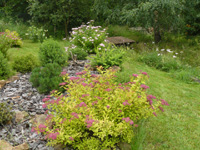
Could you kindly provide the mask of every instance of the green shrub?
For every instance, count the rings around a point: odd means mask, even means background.
[[[71,54],[74,56],[76,56],[77,60],[86,60],[86,58],[88,55],[88,53],[84,51],[84,49],[80,47],[71,47],[70,49],[69,47],[68,53],[68,57],[71,61],[72,57]]]
[[[187,67],[179,71],[174,72],[170,75],[172,75],[172,77],[187,83],[191,83],[195,81],[200,81],[200,69],[198,68],[189,67],[189,68]]]
[[[8,64],[7,60],[1,52],[0,53],[0,81],[2,79],[6,79],[10,74],[10,68]]]
[[[156,52],[152,52],[150,53],[149,53],[142,55],[139,57],[139,61],[141,61],[148,65],[148,66],[157,68],[158,66],[158,65],[162,64],[162,57],[157,55],[159,54]]]
[[[4,56],[7,57],[7,53],[8,49],[12,46],[11,43],[11,39],[9,38],[7,38],[6,34],[2,33],[0,35],[0,52],[3,53]]]
[[[30,82],[32,82],[34,88],[35,86],[39,92],[42,93],[47,93],[55,89],[58,89],[59,87],[59,83],[63,82],[62,81],[62,79],[60,75],[62,69],[59,65],[55,63],[51,64],[47,64],[42,68],[35,68],[32,72],[30,79]]]
[[[181,62],[176,58],[173,58],[173,56],[167,55],[163,55],[162,58],[162,63],[157,66],[156,68],[163,71],[168,72],[172,70],[178,70],[182,68]]]
[[[110,46],[106,48],[101,48],[103,47],[99,48],[99,46],[96,51],[97,53],[96,55],[92,56],[90,57],[92,58],[88,58],[91,60],[91,66],[94,68],[96,68],[96,66],[101,66],[105,69],[109,69],[107,68],[114,66],[120,66],[120,68],[123,60],[124,52],[122,48],[118,48],[116,47],[112,48],[110,44]]]
[[[61,48],[61,47],[58,42],[55,41],[51,39],[50,39],[48,40],[47,40],[43,43],[42,44],[40,48],[39,55],[40,60],[43,66],[44,65],[50,63],[56,63],[62,66],[66,65],[67,61],[67,55],[65,51],[64,52],[64,48]]]
[[[47,38],[46,34],[48,30],[44,30],[43,28],[38,28],[34,26],[32,26],[28,28],[28,33],[26,33],[26,36],[28,36],[28,38],[34,42],[38,42],[38,41],[42,43],[46,38],[47,40]]]
[[[105,43],[105,40],[107,36],[105,29],[100,29],[103,27],[99,26],[94,26],[92,25],[93,21],[91,21],[87,24],[89,25],[81,25],[80,27],[76,28],[72,28],[72,35],[71,33],[72,39],[69,41],[71,42],[76,46],[82,47],[87,53],[91,53],[93,54],[95,53],[95,49],[102,43],[102,44]]]
[[[21,47],[23,44],[22,40],[19,36],[19,34],[15,31],[11,31],[7,29],[6,28],[4,35],[5,33],[6,37],[10,39],[11,45],[12,46],[16,46]]]
[[[141,55],[138,59],[139,61],[143,62],[149,66],[151,67],[155,67],[157,69],[167,72],[174,70],[178,70],[182,68],[182,65],[178,58],[175,58],[177,57],[171,54],[161,54],[157,52],[151,52],[149,53],[145,53]]]
[[[36,57],[31,54],[29,55],[27,55],[15,58],[13,66],[13,70],[14,69],[19,72],[23,73],[30,72],[37,66],[39,65],[38,60],[37,62]]]
[[[149,78],[146,72],[144,72],[140,75],[133,74],[129,83],[121,84],[115,83],[115,70],[111,69],[104,71],[99,66],[98,71],[102,74],[98,75],[91,75],[89,69],[85,69],[84,71],[77,73],[78,77],[72,77],[68,78],[64,76],[65,80],[67,90],[68,97],[58,93],[54,93],[50,96],[54,96],[57,98],[52,98],[48,97],[42,100],[44,101],[43,108],[48,107],[49,111],[46,119],[46,123],[33,125],[32,131],[45,134],[48,141],[48,145],[55,145],[60,144],[64,145],[69,145],[80,150],[86,149],[103,150],[110,148],[114,149],[117,143],[122,142],[130,143],[135,133],[133,129],[137,127],[140,120],[148,118],[154,115],[157,116],[156,112],[163,109],[160,105],[168,105],[168,103],[162,99],[158,99],[151,95],[147,95],[146,91],[149,87],[145,85],[145,81]]]
[[[0,103],[0,125],[3,125],[7,123],[12,120],[13,116],[13,113],[11,112],[11,108],[8,104],[4,103]]]

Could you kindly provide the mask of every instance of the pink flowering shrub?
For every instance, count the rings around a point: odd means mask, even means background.
[[[10,47],[15,46],[19,46],[21,47],[23,43],[22,42],[21,38],[20,38],[18,33],[16,31],[12,31],[11,33],[11,31],[6,29],[5,32],[1,32],[0,35],[0,51],[5,55],[3,56],[7,57],[7,51]]]
[[[46,124],[37,126],[33,128],[33,131],[40,133],[41,132],[45,134],[49,145],[63,144],[64,145],[70,145],[80,150],[87,149],[99,150],[100,149],[114,148],[118,142],[125,142],[130,143],[134,133],[133,128],[139,127],[137,123],[142,119],[145,119],[151,116],[156,116],[159,110],[163,111],[162,105],[168,105],[168,103],[162,99],[159,99],[154,96],[147,94],[148,86],[144,83],[148,79],[148,75],[144,72],[139,75],[133,74],[129,83],[121,84],[117,84],[114,79],[116,71],[113,69],[109,69],[103,72],[102,67],[98,67],[100,75],[91,75],[87,67],[83,72],[77,73],[78,77],[70,77],[63,75],[67,84],[61,84],[61,86],[67,90],[68,95],[63,95],[55,92],[51,95],[57,98],[48,97],[42,100],[46,103],[42,106],[49,108],[49,110]]]
[[[75,46],[81,47],[88,53],[96,53],[95,50],[98,46],[105,47],[105,40],[107,36],[106,30],[104,28],[103,30],[101,26],[94,26],[92,25],[93,21],[91,21],[86,24],[88,25],[81,25],[80,27],[76,28],[72,28],[72,34],[71,32],[72,39],[70,39],[70,42],[72,42],[74,46],[71,46],[75,48],[77,47]]]

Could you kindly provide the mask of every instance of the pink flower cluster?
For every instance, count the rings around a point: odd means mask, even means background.
[[[149,86],[142,84],[140,87],[144,89],[148,89],[149,87]]]
[[[134,123],[129,117],[125,118],[122,118],[122,120],[130,124],[131,125],[135,124]]]
[[[63,82],[59,84],[59,86],[63,86],[67,84],[66,82]]]
[[[128,103],[128,100],[124,100],[126,101],[122,103],[124,104],[122,105],[127,106],[125,105],[130,105],[132,104]]]
[[[148,101],[151,106],[153,103],[152,99],[156,99],[156,97],[152,95],[148,95],[147,97],[147,101]]]
[[[82,101],[79,105],[79,107],[87,107],[87,105],[83,102]]]
[[[63,76],[67,74],[66,70],[65,72],[64,70],[62,73],[61,71],[61,76]]]
[[[92,105],[94,105],[98,103],[98,101],[97,100],[93,102]]]
[[[76,75],[83,75],[87,73],[87,71],[84,71],[76,73]]]
[[[87,125],[87,128],[90,128],[92,126],[93,122],[94,122],[96,121],[90,118],[89,117],[87,114],[86,119],[85,121]]]
[[[109,88],[105,90],[105,91],[109,92],[113,90]]]
[[[73,117],[79,119],[79,117],[77,113],[74,112],[70,114],[73,116],[75,116]]]
[[[47,126],[46,125],[40,124],[38,127],[40,132],[45,132]]]
[[[52,139],[52,140],[56,140],[58,135],[59,135],[59,132],[55,132],[57,133],[51,133],[47,134],[45,138]]]

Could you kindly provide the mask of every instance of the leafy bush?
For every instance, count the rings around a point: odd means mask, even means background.
[[[50,39],[48,40],[47,40],[43,43],[42,44],[40,48],[39,55],[40,60],[43,66],[44,65],[50,63],[56,63],[62,66],[64,66],[67,62],[67,55],[63,48],[62,49],[58,42],[55,41],[51,39]]]
[[[5,79],[9,76],[10,72],[9,66],[7,60],[1,52],[0,53],[0,79]]]
[[[56,63],[50,64],[51,63],[47,64],[42,68],[35,68],[32,72],[30,79],[30,83],[31,81],[33,85],[33,87],[36,87],[40,93],[47,93],[55,89],[58,89],[59,87],[59,83],[62,82],[62,78],[59,76],[61,72],[62,68],[57,64]]]
[[[0,33],[0,52],[3,53],[4,56],[7,57],[7,52],[8,50],[11,46],[11,39],[6,37],[7,36],[3,33]]]
[[[12,120],[13,116],[13,113],[11,111],[11,107],[5,103],[0,103],[0,125],[4,125],[5,124]]]
[[[80,47],[72,46],[73,47],[69,48],[68,53],[68,57],[71,61],[72,57],[71,54],[75,56],[76,56],[77,60],[85,60],[88,55],[88,53],[84,51],[84,49]]]
[[[90,21],[89,23],[88,21],[88,25],[81,25],[80,27],[76,28],[72,28],[72,35],[71,33],[72,39],[69,41],[71,42],[75,45],[81,47],[88,53],[95,53],[95,50],[99,44],[104,43],[105,40],[107,36],[105,29],[101,29],[101,26],[92,26],[92,22],[94,21]]]
[[[38,42],[38,41],[42,43],[46,38],[47,40],[47,38],[46,34],[48,30],[44,30],[43,28],[38,28],[34,26],[32,26],[28,28],[28,33],[26,33],[26,34],[30,40],[32,40],[34,42]]]
[[[45,134],[48,141],[48,145],[57,145],[55,144],[71,145],[79,150],[86,149],[90,149],[97,150],[101,149],[114,148],[118,142],[126,142],[130,143],[133,136],[134,136],[134,132],[133,128],[138,126],[137,124],[140,120],[154,115],[157,116],[156,112],[160,109],[163,111],[162,105],[168,105],[167,102],[162,99],[158,99],[151,95],[147,95],[146,90],[149,87],[144,83],[148,78],[147,72],[142,72],[142,75],[133,74],[129,83],[121,84],[117,84],[114,79],[116,70],[110,69],[102,72],[102,67],[97,68],[101,74],[99,75],[91,75],[89,69],[85,69],[84,71],[77,73],[78,77],[70,77],[69,79],[65,76],[62,77],[66,79],[63,85],[67,90],[68,96],[57,93],[52,94],[55,98],[48,97],[42,100],[44,101],[43,108],[49,107],[48,115],[44,124],[36,124],[32,129],[32,131]]]
[[[31,54],[30,55],[26,55],[24,56],[18,57],[14,60],[13,69],[14,69],[19,72],[23,73],[30,72],[37,66],[39,65],[38,60],[37,62],[36,57]]]
[[[22,40],[19,36],[19,34],[15,31],[11,31],[7,29],[6,29],[4,33],[6,36],[6,37],[10,39],[11,45],[12,46],[17,46],[21,47],[23,44]]]
[[[109,67],[116,66],[121,66],[123,59],[124,52],[123,49],[117,48],[115,47],[113,48],[110,46],[106,48],[100,48],[98,47],[96,51],[97,53],[96,55],[92,56],[90,57],[92,58],[88,58],[91,60],[91,65],[94,69],[97,66],[101,66],[105,69],[108,69]]]

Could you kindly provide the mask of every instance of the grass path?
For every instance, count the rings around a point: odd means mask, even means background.
[[[171,78],[169,74],[162,72],[139,63],[129,56],[129,58],[124,64],[124,70],[118,75],[123,78],[125,78],[121,80],[126,80],[126,77],[133,73],[137,73],[141,70],[146,72],[149,74],[150,78],[147,84],[150,88],[148,91],[148,93],[164,99],[168,102],[170,106],[164,108],[166,112],[162,113],[158,113],[158,117],[151,118],[143,124],[137,136],[138,138],[135,142],[135,149],[154,150],[163,150],[167,149],[174,150],[199,150],[200,140],[200,84],[187,84],[172,78]]]

